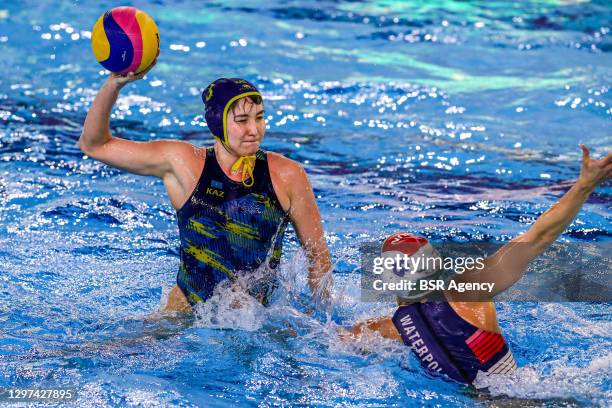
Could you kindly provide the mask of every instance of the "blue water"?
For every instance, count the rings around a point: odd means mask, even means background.
[[[499,321],[521,368],[514,377],[488,382],[478,391],[429,377],[403,346],[372,337],[356,345],[338,343],[336,325],[348,326],[361,319],[392,312],[393,304],[360,303],[358,245],[404,229],[423,234],[434,240],[504,241],[521,232],[565,191],[579,170],[579,143],[587,143],[595,157],[611,151],[612,8],[607,1],[305,1],[159,1],[126,3],[147,11],[159,24],[162,45],[158,64],[145,80],[126,86],[116,106],[111,123],[113,133],[136,140],[176,138],[200,145],[210,144],[199,93],[203,87],[219,76],[245,76],[265,93],[268,130],[263,146],[303,163],[315,189],[334,263],[335,301],[329,310],[313,312],[305,280],[305,262],[293,233],[288,233],[281,271],[283,285],[270,309],[248,302],[238,314],[228,306],[229,294],[195,317],[151,318],[176,276],[178,236],[174,214],[159,180],[126,174],[84,157],[76,145],[87,109],[106,76],[90,50],[90,27],[113,2],[24,1],[0,6],[0,387],[76,387],[79,397],[68,406],[353,406],[594,405],[609,406],[612,400],[610,304],[499,303]],[[611,189],[607,185],[591,197],[563,239],[577,242],[610,241]]]

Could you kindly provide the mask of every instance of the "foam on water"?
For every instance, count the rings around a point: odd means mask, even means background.
[[[604,406],[612,399],[612,392],[606,391],[609,373],[612,367],[612,354],[598,355],[589,350],[584,350],[582,352],[588,354],[590,360],[587,366],[582,367],[569,364],[565,358],[548,362],[542,366],[532,365],[521,367],[511,375],[493,376],[488,377],[480,373],[475,382],[476,388],[486,388],[489,393],[494,396],[505,396],[522,399],[546,400],[546,399],[575,401],[586,400],[593,404]],[[593,385],[605,388],[599,392],[594,390]]]

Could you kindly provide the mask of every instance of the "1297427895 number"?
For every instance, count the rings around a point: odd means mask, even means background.
[[[76,389],[68,387],[53,387],[51,388],[0,388],[0,401],[8,402],[33,401],[72,400],[76,397]]]

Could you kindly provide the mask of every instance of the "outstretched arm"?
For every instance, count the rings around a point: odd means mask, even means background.
[[[587,146],[581,145],[583,153],[580,176],[570,190],[556,203],[539,217],[529,230],[506,244],[484,262],[485,266],[482,271],[470,271],[456,277],[457,282],[495,282],[494,289],[490,296],[494,295],[510,287],[522,277],[527,268],[529,262],[546,250],[571,223],[580,210],[585,201],[598,185],[609,179],[612,175],[612,153],[606,157],[599,160],[591,159]]]

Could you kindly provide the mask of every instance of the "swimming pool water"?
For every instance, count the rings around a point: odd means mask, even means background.
[[[111,121],[112,132],[136,140],[175,138],[206,146],[212,142],[204,122],[200,91],[219,76],[241,76],[251,80],[264,92],[268,130],[263,146],[304,164],[316,193],[335,267],[334,305],[314,312],[305,281],[305,262],[293,233],[287,235],[281,271],[283,285],[269,309],[241,298],[246,306],[238,312],[228,306],[239,293],[227,293],[211,302],[199,317],[151,318],[167,288],[174,284],[178,263],[178,235],[174,213],[158,180],[127,174],[84,157],[76,145],[89,104],[106,77],[90,50],[90,30],[99,15],[116,4],[109,2],[4,2],[0,7],[0,304],[0,387],[76,386],[79,397],[68,406],[288,406],[292,405],[351,406],[463,406],[520,403],[528,405],[609,405],[612,398],[610,370],[612,364],[610,304],[589,303],[499,303],[500,323],[521,368],[510,378],[489,380],[479,391],[428,377],[405,347],[375,337],[354,345],[337,342],[336,327],[393,311],[393,305],[360,302],[359,245],[404,230],[420,233],[435,241],[505,241],[521,232],[565,191],[579,172],[580,143],[587,143],[594,155],[606,154],[612,146],[610,82],[612,75],[610,31],[612,8],[607,1],[318,1],[240,1],[217,2],[173,1],[130,2],[155,18],[161,33],[161,53],[158,64],[145,80],[124,87]],[[591,198],[562,239],[579,243],[610,241],[610,186],[603,186]]]

